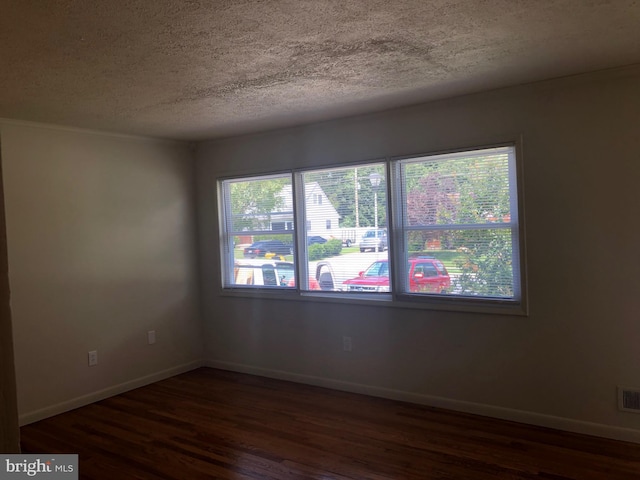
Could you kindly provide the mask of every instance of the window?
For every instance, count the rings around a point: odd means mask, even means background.
[[[224,274],[223,283],[224,287],[262,288],[266,287],[279,288],[283,286],[277,280],[276,268],[293,271],[294,267],[293,247],[295,230],[286,228],[290,224],[293,228],[293,211],[292,178],[290,174],[237,179],[225,181],[223,191],[224,218],[223,225]],[[275,261],[288,262],[277,266]],[[237,273],[245,271],[249,273]]]
[[[451,278],[451,285],[441,293],[449,295],[510,299],[518,298],[520,293],[517,278],[517,259],[514,253],[518,251],[517,200],[515,190],[515,155],[512,146],[468,152],[405,159],[395,163],[400,191],[399,220],[397,228],[402,234],[403,249],[410,255],[430,255],[445,263]],[[411,292],[410,285],[405,282],[399,288],[404,293]]]
[[[453,153],[417,156],[351,166],[295,171],[285,174],[220,180],[223,287],[227,289],[264,289],[287,295],[326,294],[331,298],[380,299],[393,303],[411,305],[521,305],[523,292],[520,263],[520,240],[515,147],[505,146]],[[266,261],[260,282],[255,281],[256,274],[238,276],[233,274],[246,259]]]
[[[308,246],[306,258],[302,254],[298,260],[305,266],[309,276],[320,279],[318,263],[322,261],[331,270],[333,277],[333,292],[344,292],[343,283],[356,277],[376,260],[382,259],[387,260],[387,249],[367,249],[366,255],[360,254],[359,248],[354,246],[346,247],[347,242],[362,245],[362,237],[370,231],[375,232],[377,227],[384,227],[387,222],[386,164],[382,162],[354,166],[322,169],[299,172],[296,176],[296,185],[302,186],[303,192],[300,212],[305,220],[317,228],[327,226],[324,230],[307,230],[306,236],[325,236],[327,240],[325,244]],[[326,200],[320,206],[309,200],[318,194]],[[373,185],[369,179],[372,174],[376,180]],[[388,288],[388,277],[385,282]]]
[[[431,264],[422,264],[418,264],[415,269],[415,276],[430,277],[434,277],[439,276],[435,265]]]

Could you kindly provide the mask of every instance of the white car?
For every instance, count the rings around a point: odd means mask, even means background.
[[[294,282],[294,275],[295,271],[293,262],[273,260],[255,260],[237,260],[234,264],[234,284],[239,285],[276,286],[284,287],[293,286],[289,284]]]
[[[296,286],[295,281],[295,268],[292,262],[269,259],[270,260],[246,260],[236,260],[234,264],[234,285],[246,285],[276,287],[294,288]],[[320,290],[320,286],[315,278],[309,277],[309,290]]]

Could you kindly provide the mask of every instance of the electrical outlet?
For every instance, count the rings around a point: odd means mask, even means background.
[[[93,350],[95,351],[89,351],[88,354],[88,365],[91,366],[96,366],[98,363],[98,354],[97,350]]]
[[[148,334],[148,344],[151,345],[155,344],[156,342],[156,334],[155,330],[151,330],[147,332]]]
[[[343,336],[343,350],[348,352],[352,351],[352,341],[351,337],[347,336]]]

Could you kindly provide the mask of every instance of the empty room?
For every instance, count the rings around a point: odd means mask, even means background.
[[[640,248],[640,134],[640,3],[632,0],[594,1],[576,0],[238,1],[116,0],[108,2],[5,0],[0,9],[1,312],[0,317],[0,478],[39,478],[55,467],[61,478],[112,479],[628,479],[640,477]]]

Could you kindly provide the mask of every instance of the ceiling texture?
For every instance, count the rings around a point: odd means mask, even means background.
[[[2,0],[0,7],[0,117],[172,139],[197,140],[222,137],[371,112],[458,95],[595,70],[640,63],[640,0],[131,0]]]

